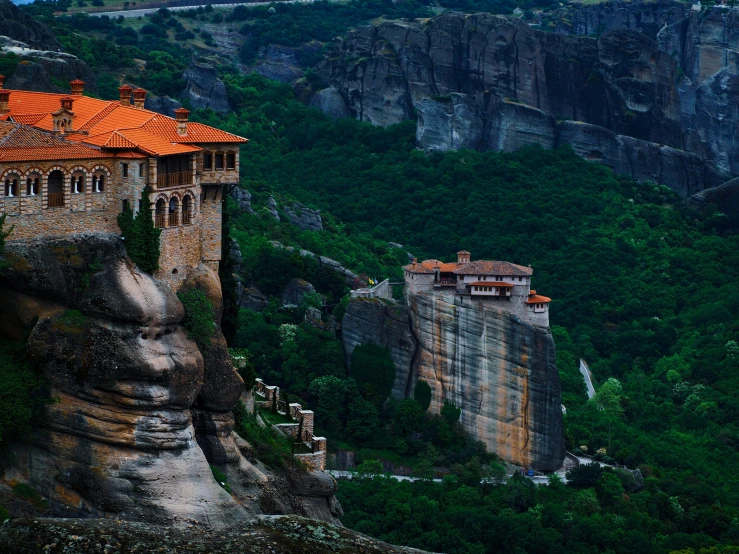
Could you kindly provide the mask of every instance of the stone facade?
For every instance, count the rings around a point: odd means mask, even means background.
[[[124,129],[117,136],[108,136],[111,129],[94,136],[78,130],[78,123],[94,129],[95,120],[74,122],[74,112],[61,110],[51,113],[55,128],[47,131],[40,122],[32,126],[11,122],[0,130],[0,214],[7,214],[5,231],[11,230],[8,241],[64,236],[83,233],[120,233],[116,218],[127,206],[138,214],[143,189],[149,187],[155,226],[161,228],[160,268],[154,275],[169,282],[176,290],[192,268],[202,263],[217,271],[221,255],[221,232],[223,189],[237,186],[239,179],[239,145],[244,139],[198,124],[193,139],[188,139],[187,110],[178,110],[175,130],[173,120],[139,108],[132,108],[123,97],[131,90],[123,86],[121,103],[104,103],[80,95],[60,98],[62,107],[84,103],[85,109],[100,108],[100,118],[119,109],[125,115],[114,122]],[[147,130],[126,136],[127,117],[133,119],[151,117],[155,123]],[[0,111],[9,111],[3,103],[10,94],[19,103],[35,101],[28,92],[3,91],[0,78]],[[56,127],[60,112],[66,118],[67,130]],[[222,142],[197,142],[199,136],[211,137]],[[14,108],[20,115],[9,114],[23,122],[22,108]]]

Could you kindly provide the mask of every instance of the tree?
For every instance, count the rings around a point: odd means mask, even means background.
[[[596,393],[593,399],[598,409],[602,411],[608,426],[608,447],[610,450],[611,444],[611,427],[623,414],[623,409],[621,403],[622,385],[617,379],[611,377],[602,385]]]
[[[413,399],[406,399],[401,402],[396,411],[392,423],[392,431],[394,436],[401,438],[408,439],[412,433],[420,430],[423,419],[423,410],[418,402]]]
[[[374,459],[370,459],[362,462],[357,468],[358,473],[362,476],[371,478],[384,473],[384,469],[382,463],[378,460]]]
[[[428,410],[431,402],[432,392],[430,385],[424,380],[419,380],[416,385],[414,392],[414,398],[421,406],[424,411]]]
[[[454,404],[446,400],[445,400],[441,410],[441,415],[447,420],[450,425],[452,425],[458,421],[460,417],[461,413],[461,408],[457,408]]]
[[[589,464],[583,464],[573,468],[566,473],[566,477],[568,481],[568,485],[574,488],[586,488],[594,486],[599,481],[603,474],[603,469],[600,464],[596,462],[593,462]]]
[[[346,432],[349,437],[361,443],[371,440],[376,435],[379,424],[379,417],[375,405],[360,396],[353,399],[349,404],[348,409],[348,415],[346,425]]]
[[[117,221],[125,242],[126,250],[130,259],[142,270],[152,275],[159,267],[160,245],[160,238],[161,230],[154,226],[152,206],[150,199],[150,189],[147,185],[142,192],[139,211],[134,215],[133,211],[129,205],[119,214]]]

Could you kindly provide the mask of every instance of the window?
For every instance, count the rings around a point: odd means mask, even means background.
[[[139,177],[144,177],[145,175],[145,163],[140,163],[139,166]]]
[[[227,152],[226,157],[226,168],[229,169],[235,169],[235,166],[236,156],[234,152]]]
[[[104,182],[105,176],[102,174],[97,174],[92,176],[92,189],[94,193],[99,193],[104,191]]]
[[[70,179],[70,192],[73,194],[79,194],[84,192],[84,177],[81,175],[72,175]]]
[[[218,170],[223,170],[224,168],[224,154],[221,152],[217,152],[215,155],[215,169]]]
[[[128,163],[123,163],[122,166],[122,176],[124,177],[128,177]]]
[[[39,192],[40,178],[36,176],[32,176],[27,178],[27,187],[26,194],[29,196],[36,196]]]
[[[19,195],[18,184],[18,179],[12,177],[5,180],[5,197],[14,197]]]
[[[212,170],[213,168],[213,156],[211,152],[205,152],[203,156],[203,164],[204,170]]]
[[[125,199],[123,200],[122,201],[122,212],[125,212],[129,210],[130,208],[130,204],[129,200]]]

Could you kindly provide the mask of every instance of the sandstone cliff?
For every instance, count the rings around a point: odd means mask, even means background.
[[[522,466],[548,471],[560,468],[564,457],[563,429],[559,379],[555,364],[554,344],[549,330],[526,323],[489,303],[473,302],[451,294],[446,296],[420,294],[409,296],[407,309],[373,300],[354,300],[349,303],[342,327],[342,338],[347,361],[356,345],[373,343],[388,348],[396,367],[396,377],[392,394],[398,398],[412,397],[414,388],[419,379],[425,380],[433,388],[430,411],[438,413],[446,399],[462,409],[461,422],[471,435],[487,444],[488,449],[508,461]]]
[[[733,137],[737,110],[735,47],[730,22],[714,9],[700,20],[690,14],[689,31],[676,47],[665,52],[667,38],[647,37],[680,6],[664,12],[645,12],[638,25],[626,16],[619,19],[623,23],[598,37],[570,36],[536,30],[520,20],[485,14],[442,14],[422,24],[389,22],[357,29],[331,44],[317,70],[329,87],[312,103],[336,116],[343,111],[336,101],[341,97],[345,109],[357,118],[383,127],[417,116],[417,142],[422,148],[440,150],[465,147],[483,150],[513,150],[533,142],[548,147],[571,143],[579,154],[639,178],[656,180],[685,195],[719,184],[739,170]],[[697,65],[704,69],[692,71],[684,67]],[[677,26],[670,36],[682,36]]]
[[[209,342],[198,347],[181,326],[183,306],[167,284],[139,271],[127,258],[121,238],[113,235],[78,235],[65,238],[12,242],[6,245],[6,257],[10,265],[0,283],[0,333],[15,340],[27,339],[28,356],[49,382],[52,402],[47,409],[46,425],[24,443],[12,446],[13,458],[4,478],[28,483],[48,500],[51,516],[112,518],[161,524],[193,522],[217,527],[238,524],[260,513],[300,514],[334,521],[340,510],[333,496],[335,483],[324,475],[299,470],[280,477],[253,458],[251,446],[235,434],[232,410],[243,392],[243,382],[233,366],[218,326]],[[189,271],[180,289],[198,288],[204,292],[216,309],[216,326],[221,321],[221,291],[218,276],[205,265]],[[227,475],[232,490],[229,494],[214,480],[209,463]]]

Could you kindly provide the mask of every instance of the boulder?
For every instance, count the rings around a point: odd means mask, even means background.
[[[166,95],[157,96],[150,93],[146,95],[144,108],[171,117],[175,118],[175,110],[181,108],[182,104],[178,101]]]
[[[32,48],[42,50],[51,50],[55,51],[62,47],[48,26],[34,19],[19,9],[15,4],[8,0],[0,0],[0,34],[15,40],[25,43]]]
[[[316,108],[328,115],[334,120],[340,119],[345,117],[349,117],[351,113],[339,91],[332,86],[321,90],[314,94],[309,103],[310,107]]]
[[[300,305],[305,295],[309,293],[314,293],[315,289],[311,283],[299,278],[292,278],[287,284],[281,295],[281,303],[282,307],[296,307]]]
[[[238,186],[232,188],[231,192],[231,196],[237,204],[242,212],[251,214],[255,213],[251,205],[251,200],[252,196],[247,189]]]
[[[294,225],[302,230],[319,231],[323,230],[322,221],[320,211],[311,209],[298,202],[294,202],[291,206],[285,206],[283,209],[287,221]]]
[[[267,210],[270,215],[275,218],[278,222],[282,220],[277,210],[277,204],[274,197],[270,196],[267,203]]]

